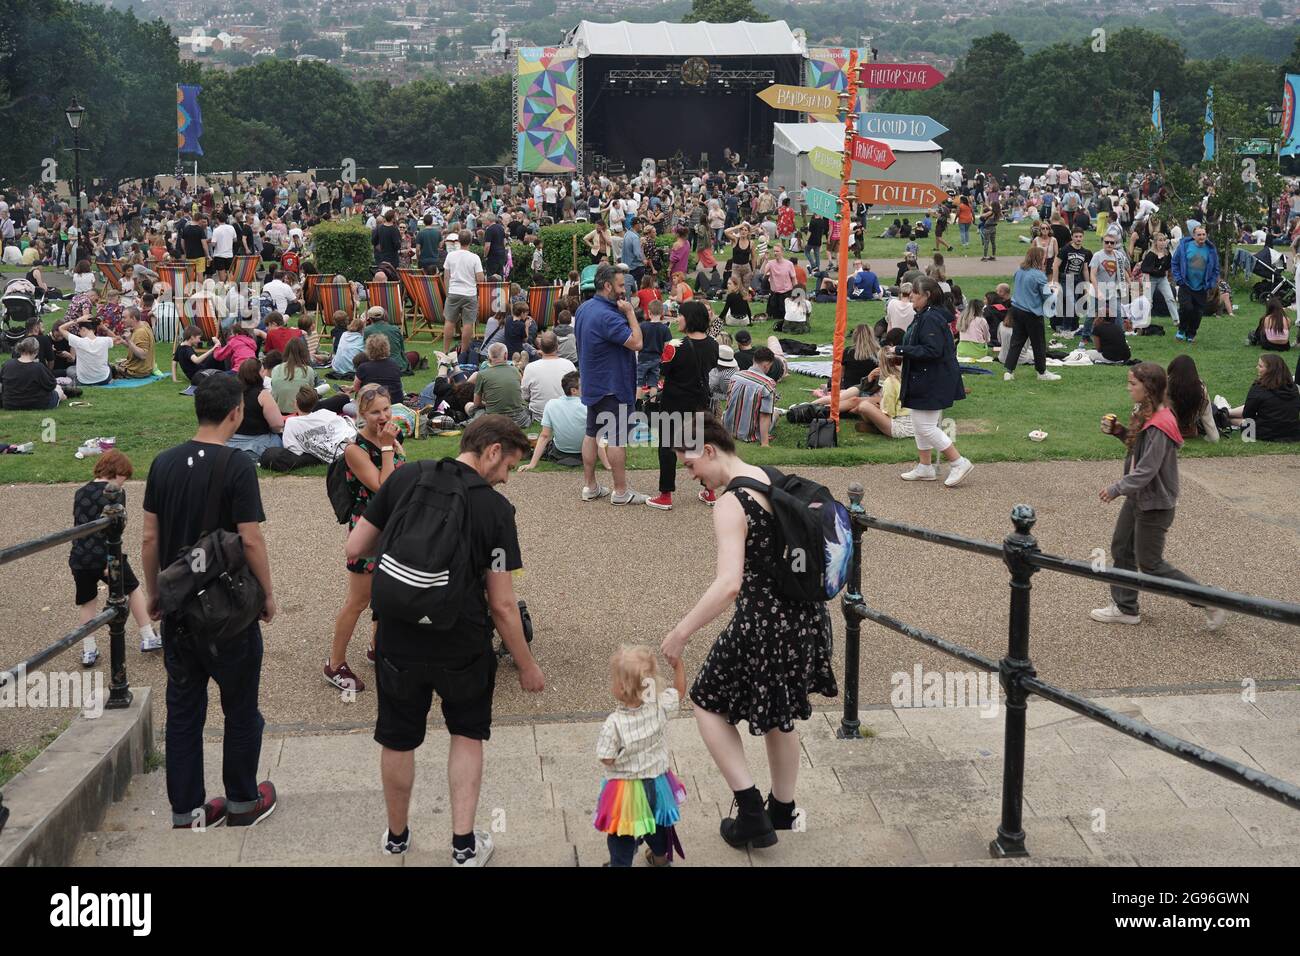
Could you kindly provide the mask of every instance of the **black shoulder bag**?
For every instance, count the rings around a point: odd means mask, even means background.
[[[237,450],[225,447],[216,453],[208,489],[208,499],[200,536],[187,552],[176,559],[159,576],[159,602],[164,615],[171,619],[181,635],[206,642],[216,651],[242,637],[261,614],[265,605],[265,592],[247,562],[241,537],[219,527],[221,494],[228,463]]]

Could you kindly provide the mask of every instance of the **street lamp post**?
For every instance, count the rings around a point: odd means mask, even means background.
[[[1277,157],[1280,165],[1280,156],[1278,156],[1279,144],[1277,134],[1281,124],[1284,112],[1282,106],[1272,106],[1267,109],[1266,114],[1268,125],[1272,132],[1270,136],[1271,155]],[[1274,209],[1272,205],[1272,197],[1269,197],[1268,215],[1266,221],[1266,232],[1271,234],[1274,221]]]
[[[81,185],[79,165],[79,156],[81,149],[79,145],[79,132],[84,116],[85,110],[74,96],[72,102],[65,110],[65,115],[74,137],[74,200],[76,211],[76,224],[80,232],[82,212],[81,199]]]

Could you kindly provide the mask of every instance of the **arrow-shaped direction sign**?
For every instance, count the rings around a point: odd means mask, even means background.
[[[870,180],[858,180],[856,197],[858,201],[872,205],[882,205],[905,208],[928,208],[937,205],[947,198],[947,193],[935,185],[923,183]]]
[[[832,219],[837,218],[839,211],[839,203],[838,198],[830,193],[820,189],[809,187],[806,199],[807,207],[810,213]]]
[[[813,113],[828,114],[836,114],[839,107],[839,96],[832,90],[801,87],[779,84],[774,84],[757,93],[759,98],[773,108],[783,110],[794,110]]]
[[[861,86],[876,89],[917,90],[930,89],[946,78],[937,69],[925,64],[867,63],[860,68]]]
[[[816,171],[838,179],[842,176],[842,154],[822,147],[814,147],[809,154],[810,165]]]
[[[892,149],[885,143],[855,135],[852,144],[852,158],[854,162],[863,164],[876,169],[886,170],[894,164],[896,158]]]
[[[949,130],[930,116],[874,113],[864,113],[859,116],[857,127],[858,132],[865,135],[905,141],[920,141],[933,140]]]

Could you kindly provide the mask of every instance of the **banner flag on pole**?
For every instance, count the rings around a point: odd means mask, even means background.
[[[201,85],[177,85],[177,153],[192,153],[198,155],[203,155],[200,139],[202,132],[201,112],[198,101],[198,95],[201,91]]]
[[[1157,134],[1163,135],[1160,100],[1160,94],[1159,90],[1153,90],[1152,111],[1152,124]]]
[[[1300,75],[1294,74],[1287,74],[1284,81],[1283,104],[1283,114],[1281,126],[1281,134],[1282,142],[1279,152],[1280,156],[1294,155],[1300,152],[1300,139],[1297,135],[1296,124],[1296,108],[1297,94],[1300,90]]]
[[[1209,87],[1207,93],[1205,119],[1207,129],[1204,135],[1204,150],[1203,161],[1213,161],[1215,154],[1215,135],[1213,113],[1213,88]]]

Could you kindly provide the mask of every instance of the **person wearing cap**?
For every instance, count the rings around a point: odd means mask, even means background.
[[[716,418],[721,418],[730,387],[731,379],[738,369],[738,365],[733,348],[725,345],[719,345],[717,366],[709,373],[710,407],[711,414]]]
[[[374,335],[382,334],[389,342],[391,356],[399,369],[402,376],[414,374],[414,367],[420,364],[421,358],[418,352],[405,350],[404,336],[400,328],[387,321],[387,312],[381,306],[375,306],[368,309],[366,315],[367,326],[364,334],[367,339]]]
[[[905,282],[914,284],[917,279],[924,276],[924,272],[918,267],[916,252],[907,252],[903,261],[897,262],[896,286],[900,286]]]

